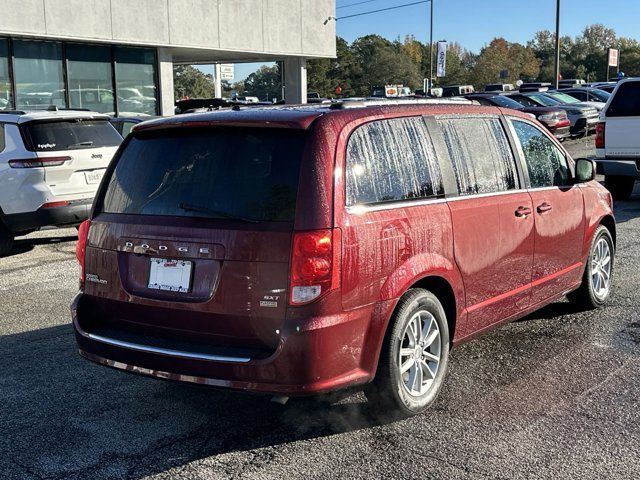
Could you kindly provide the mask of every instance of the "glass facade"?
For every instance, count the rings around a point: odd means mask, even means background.
[[[159,106],[157,95],[156,50],[147,48],[136,48],[30,40],[0,38],[0,109],[38,110],[48,108],[53,105],[62,108],[74,108],[85,109],[113,115],[144,114],[157,115]]]
[[[111,48],[104,46],[68,45],[66,49],[67,59],[67,71],[69,91],[69,108],[83,108],[112,115],[115,113],[115,104],[112,67]]]
[[[61,43],[34,41],[14,40],[13,45],[14,63],[13,68],[16,90],[16,108],[22,110],[45,109],[52,105],[62,107],[66,106],[62,48]]]
[[[9,73],[9,47],[8,40],[0,39],[0,110],[12,109],[13,103],[12,88]]]
[[[155,53],[147,49],[115,47],[115,69],[118,110],[123,115],[129,113],[154,115],[157,111],[156,76],[155,71]]]

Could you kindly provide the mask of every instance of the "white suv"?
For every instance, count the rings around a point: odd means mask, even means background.
[[[34,112],[0,111],[0,257],[11,252],[14,236],[26,234],[45,226],[77,225],[86,219],[99,183],[108,164],[123,139],[109,122],[109,117],[94,112],[52,110]]]
[[[615,200],[626,200],[632,195],[636,179],[640,179],[640,77],[619,82],[600,115],[600,121],[596,129],[596,145],[598,168],[600,172],[605,174],[605,186],[610,190]]]

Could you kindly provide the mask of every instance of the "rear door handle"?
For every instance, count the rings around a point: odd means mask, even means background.
[[[546,202],[545,202],[540,205],[537,208],[538,213],[544,213],[549,211],[552,210],[553,207],[549,204]]]
[[[521,206],[517,208],[515,212],[515,216],[518,217],[523,218],[521,217],[526,217],[532,214],[532,209],[528,207]]]

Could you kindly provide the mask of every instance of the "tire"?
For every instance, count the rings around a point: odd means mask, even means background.
[[[628,200],[631,196],[633,192],[636,179],[633,177],[623,176],[605,175],[605,186],[610,192],[614,200],[621,201]]]
[[[578,308],[584,310],[590,310],[602,307],[610,297],[611,287],[614,271],[615,248],[612,237],[608,229],[604,226],[600,225],[597,229],[592,240],[586,267],[580,287],[575,291],[567,295],[570,301]],[[603,288],[598,289],[598,284],[596,278],[598,278]],[[608,256],[608,262],[605,260]],[[602,242],[606,242],[605,246]]]
[[[445,312],[438,298],[431,292],[421,289],[410,289],[400,300],[390,324],[382,349],[377,374],[373,382],[365,387],[365,393],[374,411],[404,417],[415,415],[422,412],[434,403],[440,391],[447,371],[449,352],[449,330]],[[418,342],[412,341],[418,324],[422,326]],[[412,367],[401,373],[401,364]],[[420,361],[416,364],[415,359],[418,354]],[[423,328],[428,324],[428,330]]]
[[[14,240],[14,236],[5,226],[0,223],[0,257],[6,256],[12,251]]]

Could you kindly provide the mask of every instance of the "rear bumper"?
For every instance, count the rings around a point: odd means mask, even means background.
[[[564,139],[570,137],[571,134],[570,129],[570,125],[565,127],[556,128],[552,127],[550,129],[551,133],[558,139]]]
[[[372,307],[336,316],[322,316],[305,320],[302,329],[299,321],[296,326],[290,325],[283,329],[280,342],[275,351],[264,358],[252,358],[244,353],[236,355],[228,348],[223,355],[206,355],[172,349],[159,349],[101,338],[82,329],[78,316],[78,306],[85,294],[79,293],[71,307],[74,330],[80,354],[93,362],[121,370],[163,379],[218,387],[289,396],[304,396],[332,391],[369,382],[375,373],[375,360],[365,353],[365,334],[371,319]]]
[[[3,215],[2,221],[11,232],[17,234],[47,226],[65,226],[78,225],[88,218],[90,211],[93,199],[82,199],[84,200],[73,201],[67,206],[51,208],[40,208],[32,212]]]
[[[624,160],[626,159],[600,159],[596,159],[598,173],[606,175],[634,177],[640,179],[640,160],[632,159]]]

